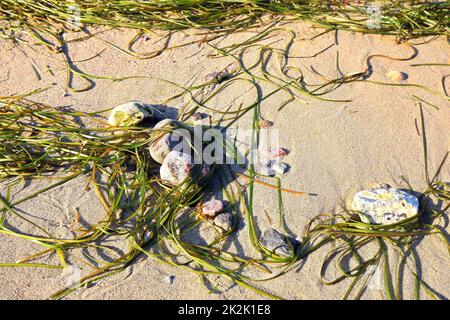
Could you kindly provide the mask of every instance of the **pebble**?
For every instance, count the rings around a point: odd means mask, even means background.
[[[375,224],[387,225],[399,222],[418,214],[419,204],[417,197],[407,192],[385,185],[378,188],[363,190],[355,194],[351,204],[351,209],[357,212],[363,222]]]
[[[213,198],[202,204],[202,214],[207,218],[212,219],[222,212],[224,208],[223,202],[217,199]]]
[[[273,228],[269,228],[262,234],[259,240],[262,246],[263,246],[268,250],[278,255],[283,257],[287,257],[291,256],[292,251],[284,236],[274,229]]]
[[[272,165],[271,167],[276,173],[281,174],[286,174],[289,169],[289,165],[285,163],[277,161],[275,161]]]
[[[270,166],[262,165],[259,169],[259,174],[269,176],[275,176],[276,172]]]
[[[110,115],[108,119],[108,123],[113,126],[118,126],[122,127],[127,126],[133,126],[141,123],[144,119],[153,117],[152,109],[148,108],[145,108],[143,104],[137,101],[132,101],[127,103],[117,106],[113,108]]]
[[[169,130],[175,126],[175,122],[170,119],[164,119],[156,124],[154,128],[153,128],[155,136],[159,138],[152,142],[149,146],[149,151],[152,158],[158,163],[162,164],[165,158],[168,154],[173,149],[174,145],[171,132],[165,132],[159,129]]]
[[[175,186],[176,186],[183,182],[190,174],[193,167],[192,160],[190,156],[184,153],[177,151],[170,151],[165,158],[160,168],[160,173],[161,179]]]
[[[272,127],[274,123],[273,122],[268,120],[260,119],[258,122],[258,124],[259,128],[263,129],[267,128]]]
[[[267,159],[261,161],[259,167],[258,173],[264,175],[270,176],[274,176],[277,174],[283,174],[287,173],[290,167],[288,164],[281,162],[278,160],[267,160]]]
[[[392,81],[398,82],[401,81],[406,80],[408,76],[407,75],[406,73],[394,70],[392,70],[387,73],[387,77]]]
[[[229,212],[225,212],[217,215],[214,219],[214,225],[215,225],[225,232],[232,230],[233,226],[233,216]]]
[[[211,126],[212,124],[212,119],[210,115],[203,113],[198,112],[193,115],[194,122],[194,126],[199,126],[197,125],[204,126]]]
[[[173,275],[169,275],[165,277],[166,282],[169,284],[173,284],[174,280],[175,280],[175,276]]]

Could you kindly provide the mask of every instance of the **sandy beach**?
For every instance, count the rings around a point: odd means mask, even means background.
[[[289,65],[302,68],[306,83],[319,83],[342,74],[362,72],[370,65],[371,72],[365,80],[341,84],[337,89],[322,97],[346,102],[323,101],[306,96],[288,103],[279,111],[280,105],[290,97],[283,90],[264,100],[260,107],[262,117],[273,122],[279,133],[280,145],[290,151],[284,160],[291,168],[281,179],[282,187],[316,194],[307,198],[283,193],[283,207],[287,229],[293,238],[302,236],[307,222],[319,213],[333,213],[339,211],[357,191],[381,182],[399,188],[407,188],[406,179],[415,191],[426,188],[418,98],[424,100],[423,106],[428,148],[429,171],[434,174],[450,146],[450,105],[445,93],[450,91],[449,66],[413,66],[426,63],[449,64],[450,50],[446,37],[439,37],[425,44],[422,38],[398,45],[393,36],[371,35],[340,31],[332,31],[313,38],[324,31],[300,22],[281,25],[266,38],[258,42],[243,56],[247,66],[260,57],[259,44],[284,49],[293,35],[289,51]],[[173,50],[166,50],[152,59],[136,59],[108,45],[105,40],[123,49],[136,33],[131,30],[92,29],[105,31],[86,41],[70,43],[67,49],[76,68],[90,75],[116,77],[141,76],[121,81],[95,78],[92,89],[81,92],[67,92],[66,68],[62,54],[52,54],[43,47],[0,41],[0,96],[17,95],[48,87],[45,91],[32,95],[29,99],[55,107],[64,107],[87,112],[99,111],[133,100],[138,100],[150,104],[164,104],[167,98],[179,92],[179,88],[157,79],[164,79],[184,86],[203,82],[212,73],[237,66],[233,57],[216,57],[214,48],[207,44],[196,43]],[[264,297],[218,276],[209,276],[211,294],[203,285],[199,276],[185,269],[160,263],[143,255],[127,269],[67,295],[66,299],[259,299]],[[82,176],[17,206],[21,213],[61,237],[72,236],[70,227],[77,209],[86,225],[102,218],[102,208],[93,191],[85,191],[88,177]],[[293,270],[274,280],[252,283],[257,287],[286,299],[341,299],[348,287],[349,280],[328,287],[320,282],[320,268],[327,251],[323,248],[311,255]],[[34,268],[0,268],[0,299],[45,299],[63,287],[67,281],[67,270]],[[449,299],[450,258],[444,245],[438,237],[425,237],[418,247],[421,277],[437,296]],[[257,228],[278,227],[278,200],[276,190],[255,184],[253,207]],[[255,100],[255,90],[249,82],[237,80],[207,103],[223,111],[230,106],[249,105]],[[0,262],[13,262],[35,253],[39,245],[0,233]],[[257,256],[248,239],[247,220],[241,215],[238,230],[225,245],[227,249],[247,257]],[[226,36],[210,42],[213,46],[222,47],[250,39],[258,30],[254,29]],[[48,181],[34,181],[14,188],[13,199],[19,198],[43,187]],[[156,36],[136,43],[135,52],[150,52],[160,49],[163,41]],[[364,299],[384,299],[383,286],[379,274],[365,292]],[[203,38],[194,31],[181,31],[171,37],[169,47]],[[7,223],[20,232],[38,233],[35,229],[13,217],[8,217]],[[403,286],[404,299],[413,299],[413,277],[406,277]],[[253,112],[249,112],[232,127],[251,128]],[[391,81],[386,75],[391,70],[403,71],[408,77],[400,82]],[[177,114],[183,102],[179,99],[166,104],[169,115]],[[281,59],[275,56],[267,64],[267,69],[276,74]],[[447,163],[441,171],[440,180],[450,182],[450,167]],[[276,87],[262,80],[259,85],[264,95]],[[82,88],[85,84],[82,79],[74,77],[73,88]],[[111,247],[119,253],[123,243],[111,240]],[[387,86],[379,83],[407,84],[412,86]],[[48,256],[43,261],[57,261],[57,256]],[[208,230],[202,230],[198,236],[208,236]],[[219,114],[211,114],[214,121],[219,119]],[[4,197],[7,188],[2,187],[1,192]],[[439,93],[430,92],[422,87],[429,88]],[[445,230],[450,232],[447,222]]]

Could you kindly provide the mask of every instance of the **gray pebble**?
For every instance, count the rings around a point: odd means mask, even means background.
[[[284,236],[274,229],[273,228],[269,228],[262,234],[259,240],[261,244],[268,250],[280,256],[285,257],[289,257],[291,254],[291,247],[286,240]]]
[[[214,225],[215,225],[221,229],[226,232],[230,231],[233,227],[233,217],[230,213],[226,212],[225,212],[218,215],[214,218]]]

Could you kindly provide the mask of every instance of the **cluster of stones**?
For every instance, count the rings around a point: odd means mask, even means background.
[[[363,190],[355,194],[351,203],[351,209],[358,214],[363,222],[372,224],[387,225],[397,223],[417,215],[419,208],[419,201],[415,196],[407,192],[384,185],[375,188]],[[172,135],[177,123],[170,119],[164,119],[156,124],[153,130],[154,138],[149,146],[149,152],[152,158],[161,165],[160,172],[161,179],[172,185],[177,186],[196,173],[199,180],[208,175],[210,167],[204,164],[195,165],[190,155],[174,150],[175,142]],[[109,124],[116,127],[128,127],[138,125],[144,121],[155,117],[153,107],[136,101],[114,107],[108,119]],[[227,232],[233,229],[233,216],[228,212],[224,212],[223,202],[214,197],[201,204],[201,216],[210,221],[222,231]],[[260,160],[259,173],[268,176],[286,173],[289,169],[289,165],[281,161],[289,152],[286,148],[270,149],[265,152]],[[270,228],[261,235],[260,242],[264,247],[278,255],[287,257],[291,255],[292,249],[285,237],[274,229]],[[194,114],[194,126],[211,126],[211,118],[203,114]],[[271,126],[268,120],[260,126]]]
[[[158,122],[153,128],[152,141],[149,145],[149,152],[153,160],[160,164],[160,175],[161,179],[170,184],[176,186],[182,184],[187,178],[197,174],[198,181],[207,176],[210,170],[210,166],[205,164],[194,164],[191,156],[185,153],[179,151],[173,150],[177,142],[173,136],[173,130],[178,127],[176,121],[169,119],[165,119]],[[122,127],[136,126],[147,120],[154,119],[154,112],[152,107],[136,101],[133,101],[116,107],[112,110],[108,121],[111,126]],[[233,216],[228,212],[224,212],[224,207],[223,202],[212,197],[211,199],[201,204],[201,213],[202,217],[209,220],[223,232],[231,231],[233,227]],[[208,115],[202,114],[194,114],[194,126],[211,126],[211,119]]]

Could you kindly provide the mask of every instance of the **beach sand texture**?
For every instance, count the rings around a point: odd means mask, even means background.
[[[319,212],[336,212],[356,191],[376,183],[386,183],[398,187],[407,187],[401,176],[406,177],[414,190],[424,190],[425,183],[422,141],[415,123],[420,126],[420,111],[414,95],[434,104],[439,110],[424,104],[430,172],[434,173],[450,146],[450,104],[446,98],[417,87],[388,86],[362,81],[344,84],[323,98],[352,100],[347,102],[330,102],[304,97],[304,103],[294,100],[278,112],[279,105],[289,97],[283,91],[261,102],[261,115],[274,123],[274,129],[279,129],[280,145],[290,150],[284,161],[292,167],[282,180],[282,187],[318,194],[313,197],[299,197],[283,194],[285,221],[291,234],[301,236],[306,223]],[[323,30],[313,28],[307,23],[286,24],[261,43],[284,49],[293,31],[295,38],[289,50],[289,64],[302,68],[307,83],[319,83],[324,80],[309,69],[329,78],[337,77],[336,60],[338,53],[340,71],[346,74],[365,71],[368,56],[377,54],[398,58],[414,57],[406,62],[376,56],[370,59],[371,74],[368,80],[394,83],[385,75],[391,70],[398,70],[409,75],[402,83],[423,85],[444,94],[444,90],[450,90],[450,81],[441,81],[450,70],[447,66],[410,66],[422,63],[449,63],[450,49],[445,36],[421,45],[422,39],[411,41],[411,45],[396,43],[394,37],[343,32],[330,32],[310,40]],[[0,43],[0,95],[5,96],[23,93],[49,86],[48,90],[32,96],[33,100],[57,107],[67,107],[83,111],[97,111],[134,100],[157,105],[180,90],[157,79],[145,78],[116,81],[94,79],[95,85],[90,91],[67,94],[65,66],[61,55],[52,54],[41,47],[22,45],[18,47],[3,39]],[[166,79],[184,85],[193,82],[204,82],[205,77],[235,63],[232,57],[210,57],[214,50],[206,44],[193,44],[174,50],[167,50],[152,59],[144,60],[134,59],[96,39],[69,44],[68,52],[78,68],[88,74],[117,77],[134,75]],[[142,257],[126,270],[68,295],[67,299],[256,299],[262,296],[216,276],[209,280],[220,290],[210,294],[202,285],[198,275]],[[86,224],[102,217],[102,208],[93,192],[85,192],[86,178],[80,177],[18,206],[22,213],[60,236],[71,236],[69,228],[77,207]],[[255,284],[261,288],[287,299],[340,299],[344,294],[349,282],[327,287],[319,281],[320,266],[327,252],[323,249],[311,255],[296,269],[276,279]],[[0,299],[44,299],[65,285],[68,276],[58,269],[0,268]],[[442,242],[435,237],[427,237],[417,249],[421,259],[421,276],[426,283],[444,298],[450,297],[450,259]],[[258,184],[255,188],[255,220],[260,230],[278,225],[277,192]],[[255,99],[254,88],[245,81],[237,81],[208,103],[215,108],[224,110],[231,105],[250,105]],[[34,253],[40,247],[27,241],[0,234],[0,262],[12,262]],[[245,220],[242,216],[240,228],[227,246],[230,250],[250,257],[255,254],[249,242]],[[97,36],[124,48],[136,32],[125,30],[111,30]],[[255,35],[249,31],[235,34],[210,42],[218,47],[236,43]],[[188,31],[174,33],[170,45],[188,42],[202,37]],[[152,37],[136,44],[136,51],[153,51],[163,45]],[[375,281],[368,289],[363,298],[382,299],[383,285]],[[42,186],[47,182],[37,181],[25,186],[13,195],[19,198]],[[35,232],[29,226],[10,217],[8,223],[23,232]],[[404,298],[412,298],[413,281],[410,276],[404,282]],[[252,112],[248,112],[238,123],[241,128],[251,128]],[[244,55],[249,64],[258,58],[259,50],[255,46]],[[441,181],[450,181],[449,164],[441,172]],[[262,81],[261,88],[265,95],[275,88]],[[278,63],[275,57],[266,67],[275,72]],[[175,114],[182,102],[173,101],[171,112]],[[39,70],[41,80],[36,77],[31,60]],[[84,86],[80,79],[74,78],[74,87]],[[123,244],[111,242],[111,246],[119,250]],[[171,275],[175,276],[171,285],[166,278]],[[83,61],[99,53],[98,57]]]

